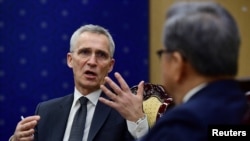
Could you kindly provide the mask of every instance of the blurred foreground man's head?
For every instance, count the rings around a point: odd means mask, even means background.
[[[236,77],[238,66],[238,57],[240,42],[239,32],[235,21],[229,12],[217,3],[207,2],[179,2],[172,6],[167,13],[163,36],[164,49],[158,52],[161,56],[163,77],[164,79],[164,84],[169,92],[174,98],[177,103],[180,103],[185,93],[194,87],[202,83],[206,83],[221,79],[226,79]]]

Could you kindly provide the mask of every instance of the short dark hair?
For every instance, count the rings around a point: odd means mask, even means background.
[[[240,41],[240,37],[238,28],[236,23],[234,19],[228,11],[219,4],[214,2],[180,2],[173,5],[169,10],[167,14],[166,22],[164,26],[163,40],[164,44],[168,51],[177,51],[181,53],[184,58],[188,61],[197,72],[203,75],[208,76],[218,76],[225,75],[236,76],[238,68],[238,61]]]

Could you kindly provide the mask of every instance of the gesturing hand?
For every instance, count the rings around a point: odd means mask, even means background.
[[[115,93],[114,93],[105,86],[103,85],[100,86],[102,90],[111,100],[106,99],[102,97],[99,98],[100,101],[116,110],[127,120],[135,122],[140,118],[144,116],[142,105],[143,99],[143,87],[144,81],[141,81],[138,85],[138,90],[136,95],[131,92],[130,88],[127,84],[126,82],[120,74],[116,72],[115,74],[114,74],[119,83],[119,85],[118,85],[112,80],[108,77],[105,77],[105,82],[112,88]]]
[[[40,118],[40,116],[31,116],[27,117],[22,120],[17,124],[16,129],[14,134],[11,138],[11,141],[31,141],[35,138],[34,137],[33,135],[35,131],[34,128],[37,124],[37,123]]]

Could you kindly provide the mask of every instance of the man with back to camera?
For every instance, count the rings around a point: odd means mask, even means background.
[[[130,141],[142,137],[148,130],[148,124],[146,116],[143,112],[142,107],[142,94],[132,95],[126,99],[124,97],[123,101],[127,104],[127,110],[121,114],[108,106],[98,101],[98,97],[106,97],[100,88],[100,84],[104,84],[104,77],[108,75],[108,73],[112,71],[115,61],[113,57],[115,49],[115,45],[111,35],[110,34],[107,29],[97,25],[84,25],[75,31],[70,40],[70,51],[67,55],[67,64],[73,71],[74,80],[75,86],[74,93],[66,96],[39,103],[36,109],[35,116],[26,117],[17,124],[14,134],[9,140],[13,141],[74,141],[71,138],[71,130],[73,130],[73,121],[78,109],[80,109],[80,99],[83,97],[87,98],[87,105],[87,111],[86,122],[84,126],[78,127],[85,130],[79,132],[81,140],[75,139],[78,141],[101,141],[105,140],[110,141]],[[138,92],[143,91],[143,80],[139,85],[141,86]],[[76,131],[72,132],[77,134]]]
[[[226,125],[237,124],[241,124],[247,108],[247,103],[245,95],[241,90],[235,78],[237,74],[240,42],[240,37],[238,28],[236,22],[228,11],[220,5],[214,2],[177,2],[168,11],[163,33],[163,41],[164,47],[157,52],[161,60],[162,75],[163,79],[163,84],[174,101],[176,106],[166,112],[156,123],[146,136],[143,137],[140,141],[204,141],[208,140],[208,126],[221,124]],[[111,91],[102,84],[101,88],[107,95],[116,101],[111,101],[102,98],[102,101],[108,105],[118,110],[121,109],[116,105],[120,101],[119,97],[114,97]],[[106,77],[105,81],[115,89],[119,86],[108,77]],[[117,78],[120,85],[126,84],[122,77],[117,74]]]

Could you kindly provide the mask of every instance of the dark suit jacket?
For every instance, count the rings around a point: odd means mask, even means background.
[[[54,99],[38,104],[36,110],[36,114],[42,116],[38,123],[35,129],[36,130],[35,135],[35,141],[63,141],[64,133],[66,128],[68,116],[70,112],[71,107],[73,100],[73,94],[62,97]],[[94,114],[88,137],[88,141],[129,141],[134,140],[130,133],[128,131],[126,121],[118,112],[106,105],[98,101]],[[101,96],[106,96],[102,92]]]
[[[240,124],[242,120],[245,113],[247,107],[247,103],[246,98],[244,94],[240,89],[235,81],[231,80],[222,80],[224,81],[219,81],[209,84],[204,88],[199,91],[186,102],[171,109],[164,114],[164,116],[159,119],[153,128],[149,132],[141,141],[188,141],[186,140],[195,141],[204,141],[208,140],[208,125],[223,124]]]

